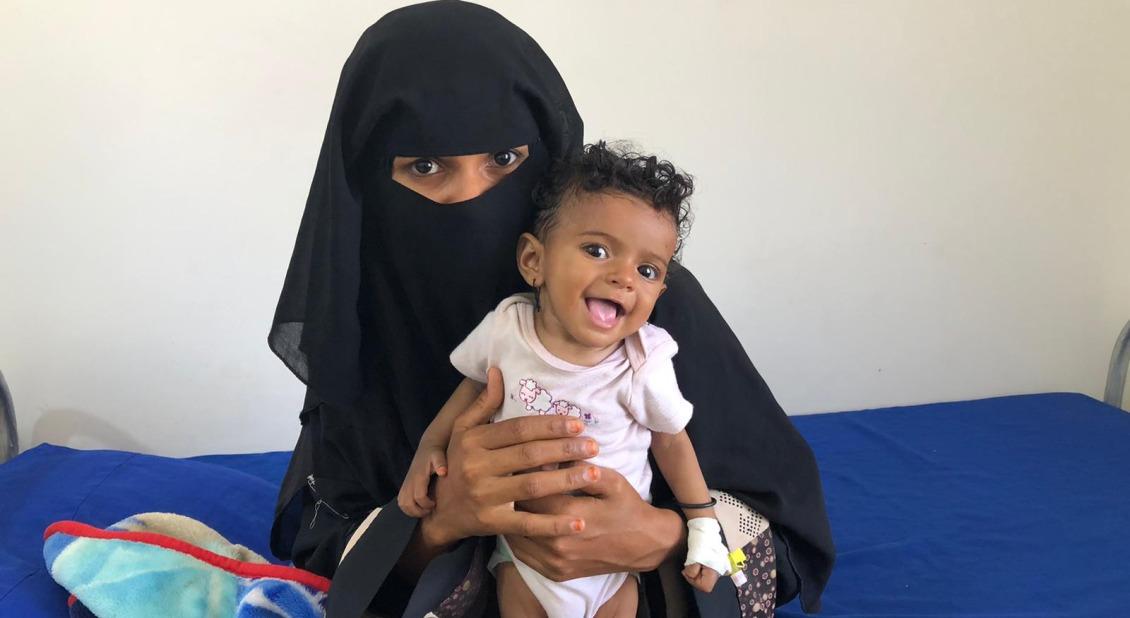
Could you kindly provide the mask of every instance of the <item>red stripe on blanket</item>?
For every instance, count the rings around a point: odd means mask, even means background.
[[[56,532],[74,536],[110,540],[121,540],[152,545],[180,552],[241,577],[254,578],[267,578],[293,581],[323,592],[328,592],[331,583],[328,579],[298,568],[279,565],[244,562],[217,554],[176,538],[155,533],[105,530],[74,521],[60,521],[50,525],[44,532],[44,541]]]

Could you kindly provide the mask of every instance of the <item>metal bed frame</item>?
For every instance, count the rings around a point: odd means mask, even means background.
[[[1128,321],[1116,341],[1112,353],[1105,387],[1104,402],[1117,408],[1122,408],[1128,369],[1130,369],[1130,321]],[[0,371],[0,464],[19,454],[18,437],[14,408],[8,387]]]
[[[1129,320],[1122,330],[1113,348],[1108,373],[1104,397],[1104,402],[1115,407],[1121,408],[1123,402],[1128,369],[1130,365],[1130,322]]]
[[[9,390],[1,370],[0,372],[0,464],[6,461],[18,454],[18,438],[15,414]]]

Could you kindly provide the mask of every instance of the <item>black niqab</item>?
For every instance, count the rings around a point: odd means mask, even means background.
[[[327,476],[347,478],[361,512],[394,500],[421,434],[462,377],[448,362],[448,354],[499,300],[523,287],[515,263],[516,239],[533,221],[530,191],[550,161],[579,153],[583,125],[561,78],[547,56],[528,35],[491,10],[468,3],[443,1],[408,7],[389,13],[365,32],[344,66],[290,266],[269,337],[270,347],[309,388],[308,400],[320,406],[316,421],[317,445],[298,446],[280,497],[280,523],[300,486],[332,457],[338,467]],[[819,477],[811,452],[782,411],[734,335],[689,271],[676,269],[652,319],[671,333],[682,348],[675,360],[679,386],[697,410],[689,429],[709,486],[735,493],[768,518],[783,538],[801,583],[805,607],[815,610],[833,558]],[[531,145],[531,157],[485,194],[459,204],[437,204],[390,180],[392,156],[436,156],[494,152],[525,144]],[[275,537],[287,537],[294,524],[276,523]],[[660,484],[657,499],[668,493]]]

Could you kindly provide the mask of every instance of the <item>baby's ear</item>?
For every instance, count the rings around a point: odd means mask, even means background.
[[[544,277],[542,273],[542,263],[544,252],[544,246],[533,234],[525,233],[519,239],[517,247],[517,265],[522,276],[528,285],[536,287],[544,284]]]

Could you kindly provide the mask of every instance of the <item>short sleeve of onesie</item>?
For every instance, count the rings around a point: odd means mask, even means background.
[[[652,431],[673,434],[683,430],[691,418],[694,406],[684,398],[678,386],[672,357],[679,351],[676,342],[662,329],[647,324],[639,334],[634,347],[642,352],[642,360],[634,375],[629,410],[635,420]]]
[[[450,360],[453,366],[466,377],[484,384],[487,382],[487,371],[490,365],[493,344],[500,308],[488,313],[484,318],[466,338],[456,348],[450,355]]]

